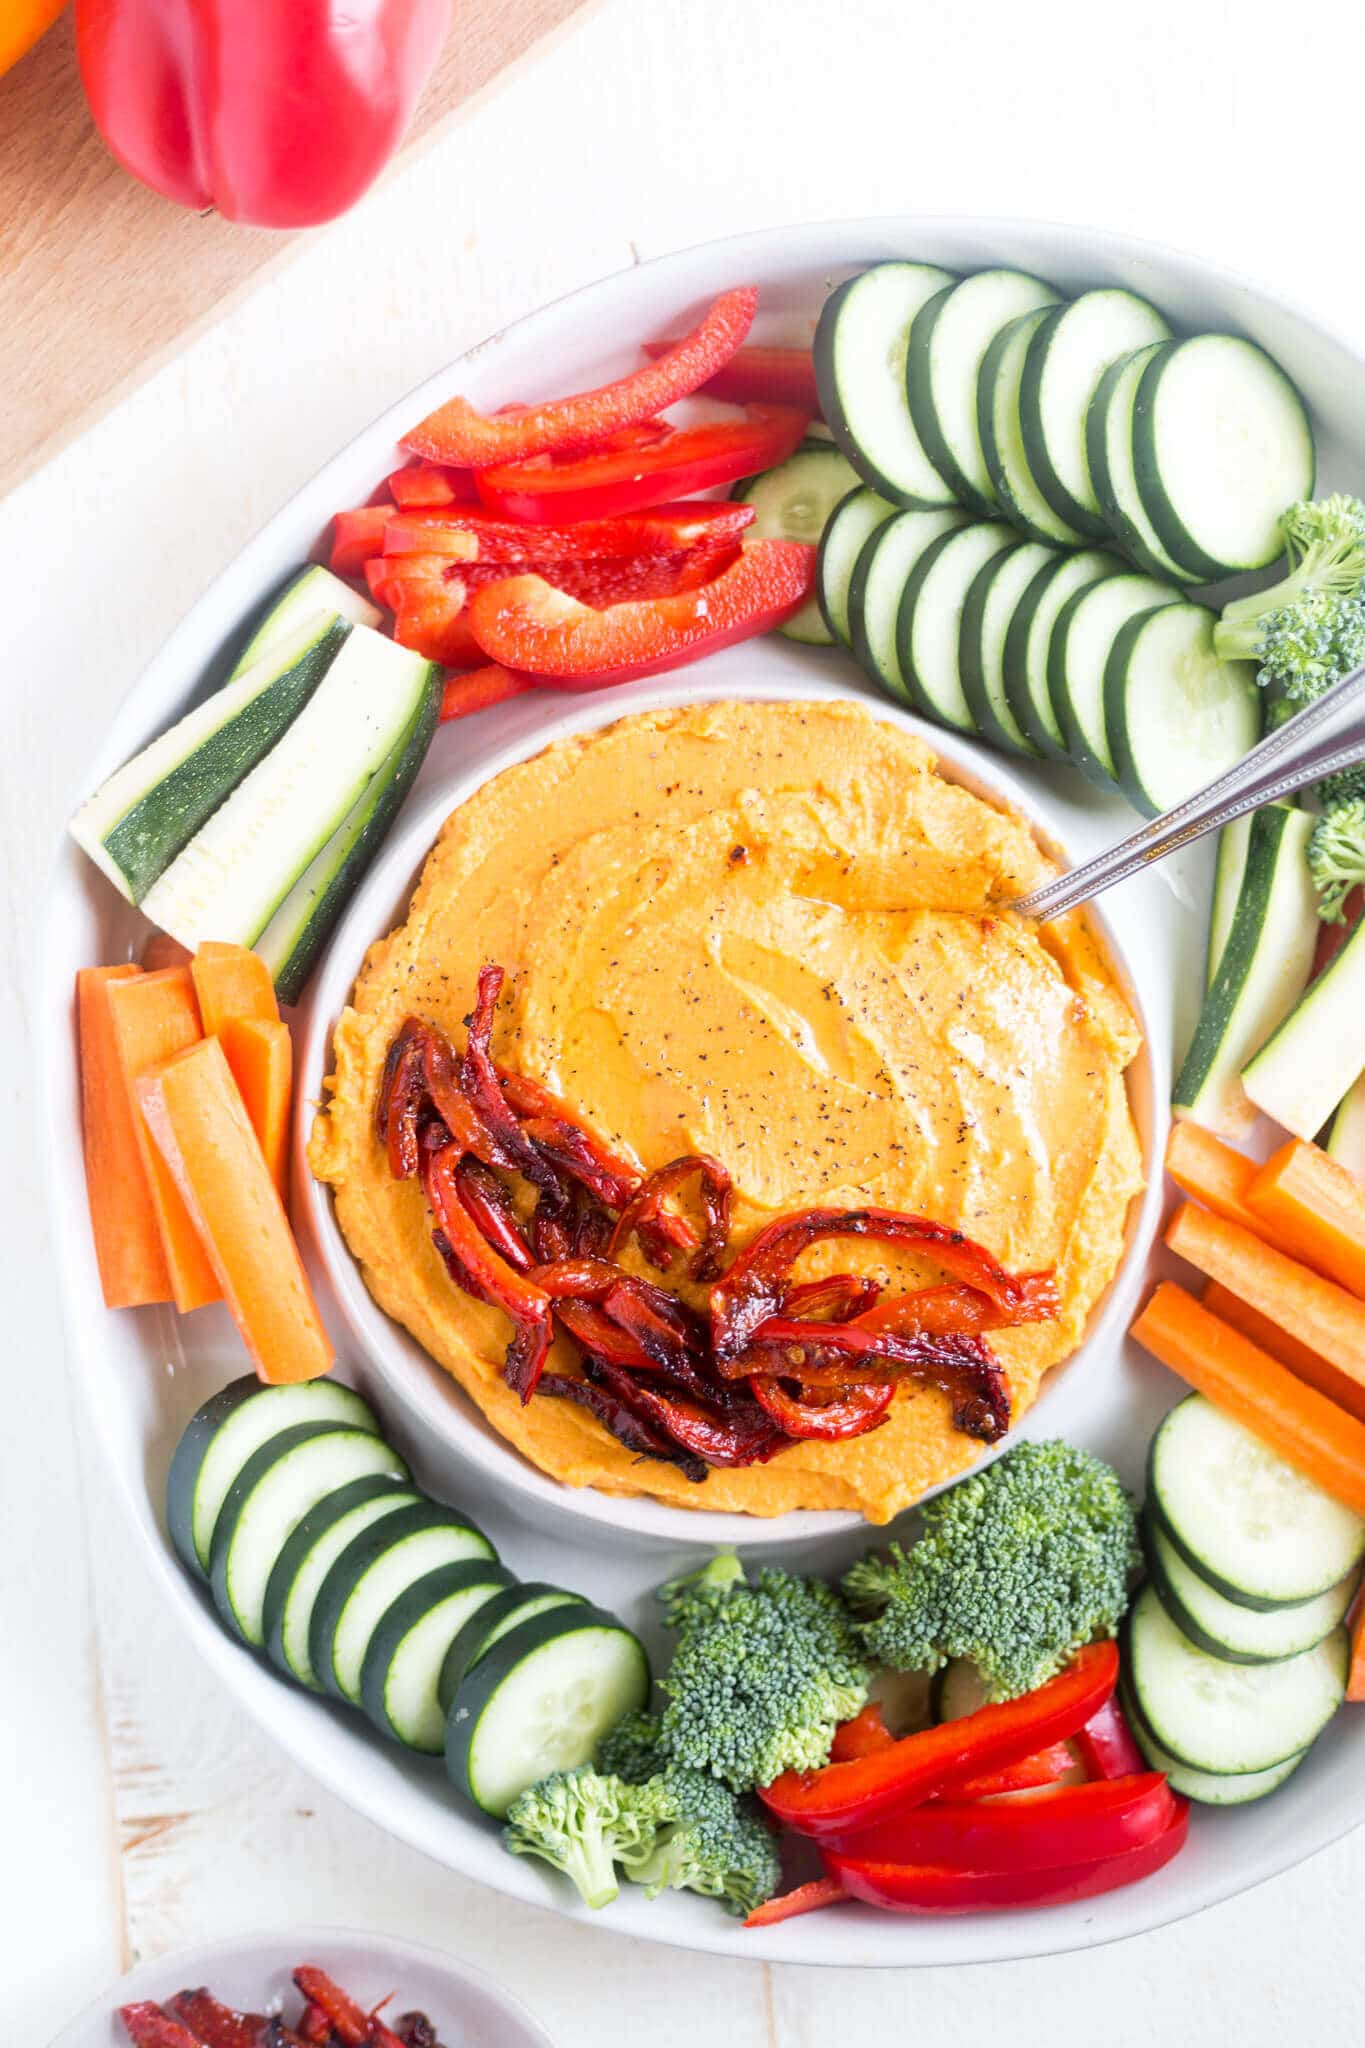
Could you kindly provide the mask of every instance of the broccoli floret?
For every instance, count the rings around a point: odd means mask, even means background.
[[[622,1861],[628,1877],[645,1888],[650,1899],[666,1889],[687,1889],[722,1900],[731,1912],[746,1915],[775,1893],[781,1878],[780,1862],[772,1834],[752,1799],[739,1799],[714,1777],[703,1771],[670,1765],[657,1781],[676,1813],[673,1823],[660,1829],[650,1846],[624,1854]]]
[[[1313,882],[1319,898],[1318,914],[1324,921],[1338,923],[1344,920],[1344,903],[1352,890],[1365,882],[1365,796],[1358,795],[1336,803],[1316,824],[1309,845],[1308,860]]]
[[[680,1632],[672,1667],[660,1683],[668,1699],[662,1718],[663,1747],[673,1762],[710,1773],[741,1793],[769,1783],[787,1769],[813,1769],[827,1761],[835,1727],[865,1704],[869,1672],[849,1617],[837,1594],[824,1583],[770,1567],[751,1585],[734,1555],[724,1553],[698,1574],[660,1589],[669,1624]]]
[[[599,1909],[618,1896],[615,1861],[647,1851],[661,1826],[675,1819],[675,1802],[666,1794],[661,1779],[635,1787],[586,1766],[553,1775],[519,1795],[508,1811],[503,1841],[511,1853],[541,1857],[570,1878],[589,1907]]]
[[[637,1710],[626,1715],[601,1741],[595,1757],[595,1767],[600,1773],[617,1776],[629,1785],[642,1784],[660,1772],[664,1764],[661,1746],[661,1723],[659,1717]]]
[[[1096,1636],[1113,1636],[1126,1606],[1128,1574],[1138,1560],[1134,1506],[1110,1466],[1086,1451],[1057,1441],[1022,1444],[990,1467],[937,1497],[923,1510],[924,1536],[907,1552],[893,1545],[889,1560],[870,1557],[851,1568],[843,1582],[845,1596],[866,1618],[859,1623],[862,1640],[871,1657],[893,1669],[932,1671],[954,1658],[968,1658],[978,1667],[988,1698],[1001,1701],[1032,1690],[1057,1673],[1077,1650]]]
[[[1296,671],[1301,661],[1314,663],[1324,657],[1318,634],[1331,631],[1330,620],[1337,601],[1354,599],[1365,576],[1365,503],[1351,495],[1335,494],[1324,499],[1296,502],[1281,518],[1289,572],[1275,585],[1227,604],[1215,632],[1215,647],[1223,659],[1256,659],[1272,671],[1284,666]]]

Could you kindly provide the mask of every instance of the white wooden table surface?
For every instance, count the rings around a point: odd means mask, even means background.
[[[1043,1963],[912,1974],[784,1971],[670,1953],[513,1904],[412,1855],[322,1793],[215,1689],[160,1610],[73,1408],[32,1140],[24,985],[53,843],[100,725],[171,626],[241,543],[344,437],[446,359],[520,312],[630,261],[749,226],[889,211],[1009,213],[1094,223],[1174,242],[1269,280],[1346,331],[1365,332],[1358,212],[1358,91],[1365,68],[1365,16],[1341,6],[1315,17],[1276,0],[1150,0],[1126,11],[1083,0],[919,0],[607,0],[556,47],[267,283],[80,442],[0,506],[4,937],[0,1024],[17,1127],[0,1181],[0,1257],[6,1314],[0,1477],[0,2032],[41,2048],[68,2014],[138,1958],[231,1932],[307,1919],[409,1934],[476,1958],[519,1990],[566,2048],[714,2043],[743,2048],[1001,2035],[1016,2044],[1280,2039],[1347,2032],[1355,2020],[1365,1831],[1260,1891],[1184,1925],[1102,1952]]]

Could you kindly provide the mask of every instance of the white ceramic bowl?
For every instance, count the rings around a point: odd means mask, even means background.
[[[187,705],[221,644],[272,585],[316,545],[334,509],[361,501],[390,467],[398,433],[455,390],[488,408],[515,394],[588,384],[633,362],[629,339],[661,331],[726,285],[750,279],[761,285],[768,336],[807,334],[827,287],[871,260],[911,254],[963,269],[1006,262],[1044,274],[1066,290],[1112,281],[1147,293],[1181,324],[1241,329],[1271,349],[1297,380],[1316,415],[1323,487],[1358,487],[1365,476],[1365,361],[1275,295],[1206,263],[1119,236],[1015,221],[904,218],[769,230],[638,266],[529,317],[449,368],[370,427],[292,500],[208,590],[122,705],[73,800]],[[566,1887],[528,1859],[508,1857],[493,1831],[458,1804],[437,1767],[390,1749],[362,1721],[292,1689],[221,1634],[205,1596],[177,1568],[165,1535],[160,1499],[171,1448],[193,1408],[243,1364],[239,1343],[222,1313],[105,1312],[89,1239],[79,1148],[71,980],[78,965],[124,957],[144,927],[72,848],[62,847],[46,908],[33,1041],[41,1058],[40,1132],[77,1395],[164,1595],[215,1676],[301,1765],[372,1820],[426,1854],[518,1898],[581,1916]],[[1343,1714],[1282,1792],[1255,1807],[1197,1817],[1188,1849],[1155,1879],[1069,1908],[920,1922],[850,1907],[749,1934],[709,1902],[682,1894],[648,1902],[628,1887],[603,1922],[635,1935],[747,1958],[868,1966],[963,1963],[1069,1950],[1159,1926],[1251,1886],[1333,1840],[1365,1815],[1365,1723]],[[439,1462],[379,1384],[384,1408],[425,1482],[458,1481],[460,1501],[488,1527],[513,1571],[563,1579],[644,1626],[654,1583],[698,1557],[706,1538],[702,1519],[687,1515],[681,1541],[642,1543],[618,1523],[559,1513],[524,1489],[510,1495],[480,1459],[452,1450]],[[1209,862],[1199,851],[1183,867],[1138,878],[1108,898],[1110,921],[1145,1000],[1154,1094],[1166,1095],[1173,1035],[1184,1033],[1198,997]],[[1136,1488],[1152,1427],[1180,1388],[1111,1326],[1024,1423],[1073,1437],[1112,1459]],[[439,735],[408,814],[436,816],[459,786],[544,730],[545,705],[532,696]],[[682,682],[689,694],[857,688],[841,658],[770,641],[726,652]],[[1063,771],[1022,769],[1010,778],[980,761],[993,785],[1017,781],[1076,860],[1132,828],[1132,814]],[[803,1539],[784,1548],[785,1560],[836,1571],[861,1540],[848,1533]],[[619,692],[613,711],[652,699],[648,683]],[[339,1331],[341,1309],[319,1273],[323,1304]],[[746,1547],[762,1554],[769,1531],[756,1524]],[[353,1357],[347,1370],[372,1384],[366,1360]]]
[[[545,702],[542,722],[434,791],[425,804],[410,803],[336,932],[307,995],[297,1053],[300,1082],[294,1138],[294,1216],[302,1221],[359,1348],[403,1411],[408,1434],[446,1485],[459,1485],[462,1465],[475,1464],[505,1499],[530,1518],[575,1516],[642,1542],[787,1545],[863,1527],[857,1513],[792,1512],[767,1520],[688,1507],[567,1486],[544,1474],[502,1438],[448,1373],[374,1303],[336,1222],[332,1194],[308,1173],[305,1154],[315,1103],[331,1064],[331,1035],[370,945],[402,920],[415,881],[446,816],[493,775],[559,738],[600,728],[623,715],[619,692],[570,697],[559,715]],[[1116,929],[1094,913],[1143,1029],[1144,1047],[1128,1078],[1148,1177],[1144,1195],[1129,1212],[1124,1261],[1090,1317],[1084,1343],[1045,1380],[1032,1427],[1049,1428],[1054,1397],[1067,1380],[1110,1354],[1135,1307],[1160,1206],[1160,1160],[1167,1122],[1164,1089],[1154,1088],[1146,1039],[1152,1028],[1141,984]],[[851,661],[837,661],[833,678],[812,675],[813,662],[777,639],[729,664],[707,663],[633,695],[631,710],[712,698],[827,699],[838,688],[865,696]],[[1048,850],[1062,850],[1063,827],[1045,793],[1029,791],[993,756],[945,732],[938,732],[879,697],[865,699],[872,715],[922,735],[936,748],[946,774],[984,796],[1022,812]],[[1013,1435],[986,1456],[999,1455]]]
[[[259,2013],[282,2009],[291,2021],[302,2004],[292,1982],[292,1969],[307,1963],[323,1969],[367,2010],[394,1992],[386,2018],[420,2009],[432,2021],[443,2048],[552,2048],[550,2038],[526,2010],[481,1971],[430,1948],[342,1930],[303,1927],[291,1934],[247,1937],[181,1951],[147,1962],[125,1977],[66,2026],[50,2048],[128,2048],[127,2034],[117,2016],[119,2006],[143,2001],[161,2003],[181,1989],[205,1987],[224,2004]]]

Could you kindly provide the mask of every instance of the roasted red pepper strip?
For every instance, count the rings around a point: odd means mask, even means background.
[[[787,459],[800,443],[809,417],[795,408],[748,407],[744,418],[676,430],[651,448],[622,453],[605,452],[558,464],[509,463],[478,472],[480,498],[492,512],[536,525],[609,519],[669,503],[694,493],[754,475]]]
[[[787,1441],[755,1404],[721,1413],[688,1395],[666,1393],[633,1381],[617,1369],[604,1363],[598,1368],[607,1387],[659,1430],[709,1466],[740,1467],[768,1461]]]
[[[683,553],[699,547],[737,543],[755,515],[752,505],[723,502],[664,504],[632,516],[552,526],[532,526],[472,508],[441,513],[395,514],[391,507],[366,508],[363,514],[338,516],[370,519],[375,510],[383,515],[382,550],[388,557],[435,554],[484,564],[499,563],[529,570],[541,563],[605,561]]]
[[[523,1135],[560,1174],[575,1181],[608,1207],[617,1209],[630,1200],[634,1177],[624,1183],[615,1172],[603,1164],[596,1149],[578,1125],[565,1118],[528,1118],[522,1124]]]
[[[735,353],[750,329],[758,301],[758,287],[744,286],[719,295],[695,328],[662,357],[639,370],[595,390],[533,406],[512,415],[487,418],[462,397],[449,400],[403,439],[404,450],[429,460],[476,468],[596,447],[622,427],[649,420],[704,384]]]
[[[1188,1833],[1188,1808],[1180,1801],[1175,1818],[1161,1835],[1117,1854],[1067,1866],[988,1873],[864,1861],[829,1850],[823,1856],[829,1876],[842,1887],[846,1895],[885,1910],[902,1912],[955,1913],[1059,1904],[1082,1899],[1133,1884],[1163,1868],[1183,1847]]]
[[[498,1163],[511,1166],[544,1191],[561,1192],[562,1180],[535,1144],[525,1136],[518,1118],[509,1105],[491,1059],[490,1048],[493,1018],[505,978],[502,967],[490,964],[479,971],[475,1007],[467,1022],[466,1044],[459,1068],[461,1089],[478,1118],[499,1148]]]
[[[652,1172],[624,1206],[606,1250],[608,1258],[616,1258],[631,1234],[639,1233],[649,1256],[652,1236],[670,1195],[696,1177],[706,1226],[702,1241],[689,1266],[691,1277],[701,1282],[714,1277],[728,1240],[733,1191],[732,1178],[720,1162],[708,1155],[690,1154]]]
[[[698,589],[660,598],[622,603],[600,612],[558,591],[538,576],[516,578],[476,592],[468,605],[471,628],[489,659],[540,677],[548,686],[571,688],[603,687],[680,666],[780,624],[807,600],[814,582],[814,550],[796,543],[765,540],[746,544],[735,564]]]
[[[895,1740],[886,1724],[880,1705],[874,1701],[865,1706],[859,1714],[836,1728],[830,1751],[830,1762],[847,1762],[891,1747]]]
[[[1145,1771],[1148,1767],[1115,1695],[1107,1702],[1075,1733],[1074,1742],[1081,1762],[1092,1778],[1104,1780],[1119,1779]]]
[[[1055,1743],[1016,1763],[957,1782],[951,1796],[956,1800],[971,1800],[992,1798],[1055,1783],[1076,1766],[1076,1760],[1066,1743]]]
[[[393,473],[387,480],[395,505],[404,508],[433,508],[462,503],[475,504],[479,500],[472,470],[445,465],[436,465],[416,462]]]
[[[269,2023],[263,2015],[240,2013],[214,1999],[205,1988],[180,1991],[170,2002],[170,2008],[193,2032],[206,2048],[261,2048]]]
[[[870,1207],[859,1209],[814,1208],[780,1218],[757,1235],[738,1256],[713,1290],[711,1304],[717,1356],[722,1362],[737,1357],[763,1321],[781,1316],[792,1264],[811,1245],[834,1237],[899,1245],[928,1256],[1010,1313],[1032,1298],[1039,1314],[1045,1312],[1037,1300],[1050,1276],[1012,1275],[986,1249],[952,1228],[906,1212]],[[888,1310],[879,1306],[873,1317],[884,1318]]]
[[[811,349],[783,346],[744,344],[731,358],[728,363],[701,387],[701,395],[731,402],[767,402],[799,406],[817,415],[821,408]],[[655,359],[677,344],[667,339],[645,341],[644,353]]]
[[[843,1390],[824,1400],[790,1394],[779,1380],[755,1374],[747,1383],[753,1397],[786,1436],[799,1440],[838,1441],[864,1435],[884,1422],[895,1391],[894,1384],[870,1382]]]
[[[1001,1303],[977,1288],[958,1282],[944,1283],[887,1299],[858,1317],[861,1327],[904,1334],[979,1334],[1040,1320],[1054,1320],[1059,1308],[1054,1276],[1049,1271],[1018,1276],[1018,1296],[1012,1307]]]
[[[849,1274],[835,1274],[789,1287],[784,1294],[783,1315],[790,1318],[811,1319],[827,1314],[831,1320],[840,1321],[863,1315],[875,1305],[882,1291],[881,1284],[872,1277]]]
[[[629,1186],[632,1192],[644,1178],[643,1170],[636,1161],[614,1151],[598,1136],[584,1127],[561,1100],[541,1084],[499,1065],[496,1070],[508,1103],[518,1117],[528,1121],[543,1119],[575,1123],[584,1142],[601,1168],[623,1187]],[[688,1219],[672,1212],[666,1212],[657,1219],[658,1232],[679,1249],[694,1249],[699,1241]]]
[[[416,1019],[408,1018],[388,1048],[376,1104],[376,1129],[380,1142],[386,1145],[390,1174],[397,1179],[411,1178],[419,1171],[418,1125],[427,1085],[424,1069],[427,1029]]]
[[[776,1818],[799,1833],[835,1840],[867,1827],[887,1814],[910,1808],[934,1794],[948,1792],[957,1781],[1015,1761],[1073,1734],[1112,1693],[1118,1674],[1118,1651],[1112,1640],[1087,1646],[1062,1673],[1031,1694],[900,1739],[889,1749],[850,1763],[833,1764],[813,1773],[787,1772],[759,1795]]]
[[[837,1879],[826,1877],[810,1881],[765,1902],[747,1915],[743,1924],[750,1928],[774,1925],[804,1914],[846,1901],[848,1896]]]
[[[423,1177],[427,1198],[437,1224],[433,1239],[458,1285],[477,1299],[502,1310],[515,1324],[505,1361],[502,1375],[524,1404],[530,1401],[544,1367],[552,1334],[549,1296],[495,1253],[469,1215],[460,1196],[457,1176],[461,1158],[460,1147],[452,1143],[424,1162]]]
[[[369,2037],[369,2016],[320,1969],[313,1966],[300,1966],[293,1973],[295,1984],[306,1999],[325,2013],[334,2031],[347,2048],[363,2048]]]
[[[441,723],[452,722],[531,691],[537,687],[535,679],[492,664],[486,664],[473,670],[448,677],[444,686],[439,716]]]
[[[998,1361],[981,1338],[973,1336],[901,1336],[864,1330],[859,1323],[790,1322],[777,1317],[760,1325],[760,1333],[738,1359],[720,1362],[719,1369],[726,1378],[773,1376],[794,1378],[809,1387],[883,1386],[905,1378],[941,1388],[951,1399],[954,1427],[982,1441],[995,1442],[1009,1429],[1010,1394]]]
[[[654,1428],[638,1414],[629,1401],[609,1389],[586,1380],[577,1380],[565,1375],[545,1372],[540,1382],[540,1393],[569,1400],[590,1412],[623,1447],[641,1456],[675,1464],[692,1483],[705,1481],[709,1468],[704,1460],[691,1453]]]
[[[588,1302],[569,1299],[556,1303],[556,1313],[560,1321],[582,1350],[591,1356],[630,1371],[654,1371],[658,1369],[653,1358],[631,1334],[614,1322],[599,1308]]]
[[[525,1273],[536,1263],[507,1191],[486,1166],[476,1159],[465,1158],[456,1171],[456,1190],[469,1215],[492,1248],[518,1272]]]
[[[164,2012],[152,2002],[136,2002],[119,2007],[119,2014],[129,2038],[136,2048],[201,2048],[198,2037],[185,2026]]]
[[[318,2044],[318,2048],[326,2048],[332,2037],[332,2025],[325,2012],[318,2006],[310,2001],[306,2006],[297,2028],[298,2035],[304,2041],[311,2044]]]
[[[480,1120],[462,1089],[459,1064],[449,1043],[441,1033],[410,1019],[404,1028],[422,1033],[422,1075],[433,1107],[448,1131],[453,1142],[487,1166],[515,1167],[518,1158],[501,1146]]]
[[[984,1873],[1047,1868],[1107,1858],[1151,1841],[1166,1830],[1178,1813],[1177,1801],[1161,1773],[1146,1772],[1117,1780],[1038,1788],[1001,1799],[976,1800],[944,1799],[928,1801],[905,1813],[889,1815],[857,1836],[840,1837],[839,1854],[874,1863],[931,1864],[954,1870]]]

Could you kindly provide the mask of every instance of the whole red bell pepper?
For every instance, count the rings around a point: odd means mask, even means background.
[[[890,1815],[859,1834],[840,1838],[838,1853],[873,1863],[930,1864],[979,1872],[1031,1869],[1086,1862],[1144,1844],[1163,1832],[1177,1814],[1177,1802],[1161,1773],[1145,1772],[1138,1776],[1064,1786],[1050,1786],[1000,1799],[927,1801],[904,1813]]]
[[[94,119],[110,151],[128,171],[165,197],[193,210],[215,209],[228,219],[279,229],[320,224],[346,211],[372,184],[400,142],[447,34],[451,0],[77,0],[76,27],[81,74]]]

